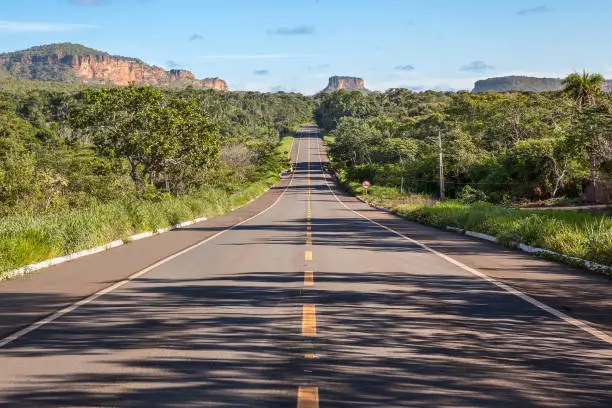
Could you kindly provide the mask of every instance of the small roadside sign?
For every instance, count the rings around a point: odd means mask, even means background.
[[[362,187],[366,190],[366,195],[368,190],[371,186],[371,182],[368,180],[364,180],[362,183]]]

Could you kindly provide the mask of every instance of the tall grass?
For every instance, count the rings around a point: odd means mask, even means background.
[[[523,243],[606,265],[612,265],[612,217],[605,215],[574,211],[548,210],[527,211],[481,203],[469,205],[454,201],[448,201],[434,205],[400,205],[393,208],[394,212],[404,217],[424,223],[441,227],[450,226],[484,233],[495,236],[505,243],[514,242]]]
[[[293,142],[294,138],[292,135],[287,135],[289,136],[284,136],[281,140],[279,145],[277,148],[277,152],[282,153],[287,152],[288,155],[290,155]]]
[[[0,219],[0,278],[4,272],[29,264],[104,244],[113,240],[122,239],[126,240],[129,235],[145,231],[152,231],[198,217],[213,217],[227,212],[236,207],[244,204],[262,194],[275,179],[271,178],[266,181],[252,183],[233,193],[217,188],[211,188],[192,194],[156,202],[135,199],[115,202],[88,208],[74,210],[66,213],[36,216],[13,216]]]
[[[213,187],[187,195],[165,199],[161,201],[152,201],[140,199],[128,199],[81,209],[76,209],[65,213],[30,216],[11,216],[0,219],[0,281],[5,272],[30,264],[101,245],[120,239],[126,240],[131,235],[145,231],[153,231],[199,217],[211,217],[226,213],[236,207],[243,205],[264,193],[268,187],[278,181],[278,174],[275,169],[270,169],[261,176],[262,180],[233,188],[224,189]],[[284,152],[290,152],[293,136],[288,136],[283,138],[277,149],[279,156],[285,160]]]

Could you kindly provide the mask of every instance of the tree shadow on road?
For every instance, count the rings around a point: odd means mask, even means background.
[[[307,290],[291,283],[300,280],[297,273],[278,274],[264,271],[190,280],[144,278],[91,304],[19,341],[0,354],[1,358],[24,364],[36,359],[71,358],[100,360],[97,370],[87,371],[91,366],[31,378],[10,390],[4,390],[7,405],[35,406],[54,405],[123,406],[295,406],[295,392],[298,385],[319,386],[323,406],[610,406],[611,356],[604,356],[603,344],[509,295],[501,293],[485,282],[455,275],[406,274],[395,272],[381,272],[365,276],[349,271],[338,273],[316,272],[317,286]],[[318,314],[318,332],[315,338],[300,335],[301,304],[315,303]],[[305,352],[316,354],[316,359],[304,359]]]

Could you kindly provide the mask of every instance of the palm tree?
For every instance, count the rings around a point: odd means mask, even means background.
[[[567,76],[562,82],[564,86],[564,91],[571,95],[573,97],[580,108],[584,106],[590,106],[594,104],[596,97],[602,93],[601,85],[605,82],[605,78],[599,74],[591,74],[584,71],[582,74],[575,72]]]

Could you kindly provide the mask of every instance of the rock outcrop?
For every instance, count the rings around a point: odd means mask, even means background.
[[[488,91],[499,92],[519,91],[532,92],[540,92],[557,91],[563,89],[562,80],[557,78],[540,78],[521,76],[508,76],[504,77],[491,78],[483,80],[477,81],[472,92],[477,93],[490,92]]]
[[[522,91],[525,92],[543,92],[558,91],[563,89],[562,79],[556,78],[542,78],[522,76],[508,76],[493,78],[477,81],[472,92],[477,93],[490,92],[488,91],[499,92]],[[603,92],[612,92],[612,80],[607,80],[602,85]]]
[[[162,68],[149,65],[138,59],[111,55],[76,44],[54,44],[46,46],[35,47],[22,51],[0,54],[0,66],[4,67],[9,74],[22,79],[93,84],[99,84],[123,86],[133,83],[140,85],[147,85],[171,87],[181,87],[192,86],[196,88],[211,88],[224,91],[228,89],[227,84],[221,78],[210,78],[199,80],[190,72],[185,70],[173,70],[167,71]]]
[[[357,90],[364,91],[368,91],[365,87],[365,82],[362,78],[345,76],[333,76],[329,78],[329,82],[327,86],[322,92],[333,92],[338,90],[343,89],[351,91]]]

